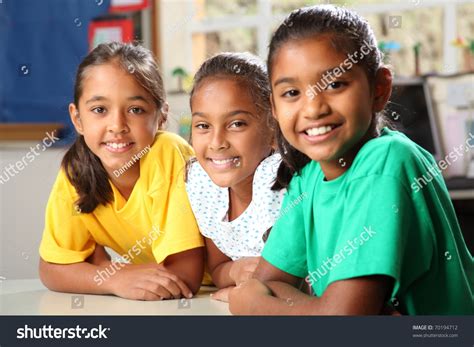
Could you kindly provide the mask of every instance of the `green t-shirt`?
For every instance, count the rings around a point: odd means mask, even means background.
[[[300,174],[293,177],[284,200],[279,219],[274,226],[262,254],[267,261],[278,268],[297,277],[306,278],[317,296],[321,296],[329,285],[336,281],[363,276],[384,275],[392,277],[395,281],[390,300],[402,314],[473,314],[474,263],[465,243],[445,184],[432,156],[401,133],[384,129],[380,137],[368,141],[359,151],[351,167],[342,176],[327,182],[318,162],[311,161],[303,168]]]

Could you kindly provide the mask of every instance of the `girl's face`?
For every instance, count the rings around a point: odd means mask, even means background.
[[[112,63],[91,67],[87,71],[82,83],[83,89],[77,110],[74,104],[70,105],[71,118],[78,132],[83,135],[87,145],[93,153],[99,157],[105,169],[112,178],[113,171],[120,169],[131,160],[134,155],[151,145],[158,130],[158,113],[157,108],[150,94],[142,87],[138,83],[132,74],[126,71],[117,63]],[[125,172],[139,173],[139,165],[135,165]]]
[[[341,166],[340,159],[351,161],[357,152],[358,144],[366,138],[374,113],[382,110],[384,106],[385,94],[380,98],[382,92],[390,91],[391,86],[386,79],[378,78],[374,89],[375,93],[371,92],[365,71],[358,65],[353,64],[352,68],[348,69],[349,64],[341,64],[349,57],[334,48],[328,38],[310,38],[286,43],[278,50],[274,59],[271,80],[273,113],[279,124],[283,135],[292,146],[312,159],[321,163],[324,171],[323,164],[328,163]],[[338,78],[327,78],[324,82],[325,72],[344,65],[346,71]]]
[[[195,92],[191,100],[192,118],[192,142],[198,160],[213,182],[221,187],[228,187],[236,189],[242,185],[251,184],[255,170],[259,164],[271,152],[271,132],[263,116],[259,118],[257,108],[247,88],[235,80],[228,79],[206,78]]]

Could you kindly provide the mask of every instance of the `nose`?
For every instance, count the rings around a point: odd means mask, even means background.
[[[323,95],[324,93],[319,94],[306,97],[306,101],[303,107],[302,112],[303,116],[308,119],[316,120],[325,117],[331,113],[331,108],[329,104]]]
[[[220,129],[215,129],[212,134],[211,136],[211,140],[209,144],[209,149],[217,151],[219,150],[223,150],[229,148],[229,143],[226,138],[225,133],[225,131]]]
[[[128,132],[129,128],[127,123],[126,116],[119,110],[114,111],[116,112],[111,112],[110,115],[110,120],[108,126],[108,131],[115,134],[119,134]]]

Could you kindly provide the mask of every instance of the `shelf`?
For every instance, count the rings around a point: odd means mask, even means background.
[[[451,198],[457,200],[474,199],[474,178],[457,177],[453,178],[445,179],[446,184],[450,194]]]
[[[60,123],[0,123],[0,141],[38,141],[42,140],[47,137],[47,133],[52,134],[57,134],[65,126]]]

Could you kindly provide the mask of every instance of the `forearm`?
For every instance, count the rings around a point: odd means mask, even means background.
[[[234,286],[236,284],[234,280],[230,276],[230,271],[233,264],[233,261],[226,261],[216,266],[211,272],[211,276],[214,283],[218,288],[225,288],[230,286]]]
[[[272,292],[273,296],[278,297],[276,298],[282,299],[290,305],[307,305],[313,302],[313,298],[316,297],[307,294],[287,283],[278,281],[269,281],[264,283]]]
[[[264,284],[256,279],[251,280],[238,287],[229,295],[231,312],[235,314],[303,315],[373,315],[380,314],[385,304],[387,296],[393,285],[391,279],[385,276],[368,276],[359,278],[337,281],[329,285],[321,297],[306,295],[290,285],[282,282],[268,282]]]
[[[202,247],[181,252],[168,257],[163,264],[157,264],[159,267],[163,265],[166,270],[171,272],[180,278],[189,288],[195,295],[198,292],[201,286],[204,272],[204,248]]]
[[[238,312],[239,314],[260,315],[307,315],[314,314],[314,308],[320,304],[318,298],[304,294],[296,288],[284,282],[272,281],[264,283],[271,291],[273,295],[264,295],[258,297],[258,304],[256,301],[254,305],[247,305],[247,312]]]
[[[105,269],[107,267],[103,265],[99,266],[85,262],[70,264],[53,264],[40,259],[40,278],[44,285],[51,290],[56,291],[74,293],[97,294],[111,294],[112,292],[108,280],[102,280],[99,274],[108,274]]]

